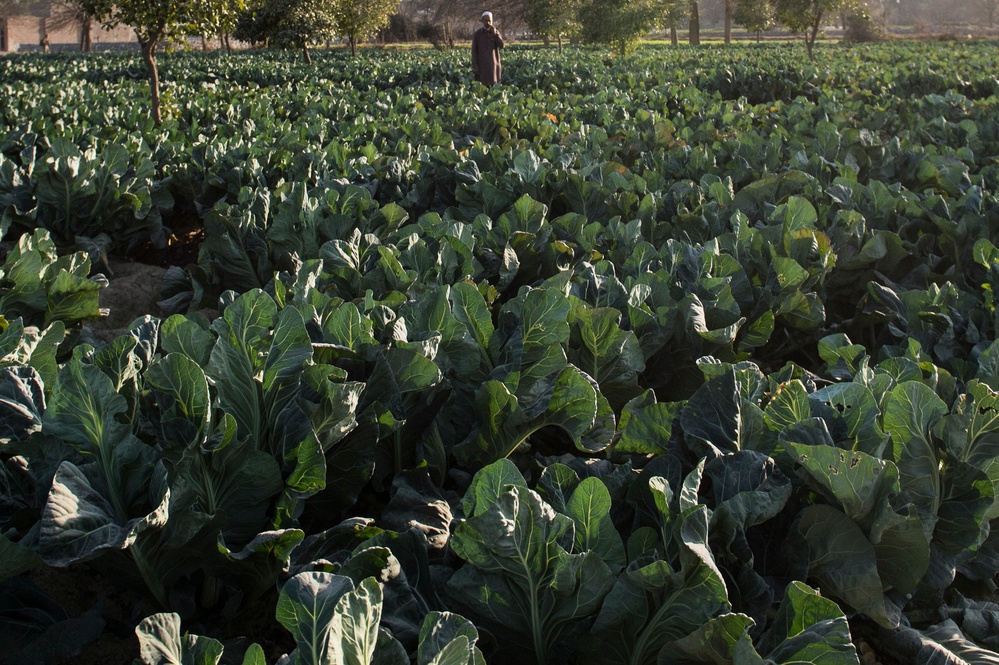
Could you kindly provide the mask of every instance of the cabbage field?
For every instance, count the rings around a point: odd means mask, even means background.
[[[503,84],[487,90],[472,81],[466,51],[319,51],[310,66],[286,52],[162,55],[164,123],[149,120],[147,84],[139,57],[103,54],[12,55],[0,58],[0,640],[11,663],[109,662],[110,640],[128,641],[128,662],[205,664],[556,665],[999,663],[999,51],[993,42],[820,46],[812,64],[800,44],[643,48],[623,59],[592,49],[506,48]],[[110,343],[92,334],[110,257],[165,250],[181,231],[201,236],[197,261],[168,269],[159,306]],[[73,612],[43,582],[54,574],[107,587]]]

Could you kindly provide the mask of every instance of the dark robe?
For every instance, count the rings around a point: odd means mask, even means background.
[[[474,32],[472,40],[472,68],[476,79],[485,85],[492,86],[501,80],[501,64],[499,50],[504,47],[502,36],[497,32],[491,34],[481,27]]]

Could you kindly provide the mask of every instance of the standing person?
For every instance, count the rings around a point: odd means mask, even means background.
[[[487,86],[491,86],[499,82],[501,75],[501,64],[499,50],[504,47],[503,38],[493,24],[493,14],[489,11],[485,11],[481,16],[482,26],[474,32],[472,40],[472,67],[474,78]]]

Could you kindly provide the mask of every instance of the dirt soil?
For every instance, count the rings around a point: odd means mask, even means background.
[[[199,248],[205,232],[197,226],[178,230],[170,235],[166,248],[157,248],[148,243],[141,246],[129,256],[111,256],[108,260],[108,274],[109,286],[102,291],[100,297],[100,307],[108,309],[108,316],[89,322],[88,326],[100,341],[109,341],[127,332],[130,323],[139,317],[148,314],[160,317],[164,315],[158,305],[163,278],[170,266],[184,267],[197,262]]]
[[[159,266],[113,258],[108,261],[112,275],[108,276],[109,285],[101,291],[99,302],[101,307],[108,310],[107,316],[87,322],[88,326],[100,341],[110,341],[127,332],[130,323],[139,317],[147,314],[162,316],[158,303],[160,299],[160,290],[167,268]]]

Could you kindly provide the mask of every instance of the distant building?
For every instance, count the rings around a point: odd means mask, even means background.
[[[40,51],[46,46],[49,51],[82,50],[88,32],[92,50],[118,50],[138,48],[135,33],[131,28],[123,27],[108,31],[96,22],[87,27],[77,12],[63,3],[42,0],[19,10],[11,10],[9,14],[0,13],[0,52]],[[0,11],[4,5],[0,2]]]

